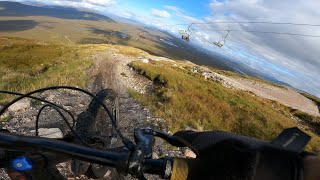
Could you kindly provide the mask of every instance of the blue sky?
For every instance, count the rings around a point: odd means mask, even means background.
[[[210,0],[201,0],[203,1],[195,0],[190,0],[186,1],[180,0],[142,0],[136,1],[124,0],[120,0],[118,1],[119,5],[126,5],[129,7],[140,10],[149,10],[153,8],[165,9],[163,8],[166,6],[173,6],[178,7],[189,13],[192,16],[198,18],[202,18],[207,16],[211,13],[210,9],[208,5],[210,2]]]
[[[231,29],[282,32],[317,35],[320,35],[320,27],[260,24],[218,24],[213,22],[225,21],[232,22],[253,22],[282,22],[301,23],[320,24],[320,1],[315,1],[295,0],[293,4],[291,0],[207,0],[190,0],[186,1],[180,0],[90,0],[27,0],[47,4],[76,7],[81,9],[85,8],[103,14],[113,14],[138,21],[144,24],[158,27],[178,36],[181,29],[185,29],[188,25],[178,26],[162,26],[170,24],[189,24],[194,22],[201,23],[210,23],[192,26],[193,30],[191,37],[191,42],[200,45],[210,51],[227,57],[231,60],[258,72],[270,75],[295,87],[313,94],[320,97],[320,82],[317,77],[320,77],[320,38],[311,38],[292,36],[260,34],[245,32],[231,32],[224,48],[219,48],[213,45],[218,38],[227,32],[221,31],[212,31],[215,29]],[[26,0],[15,0],[21,2]]]

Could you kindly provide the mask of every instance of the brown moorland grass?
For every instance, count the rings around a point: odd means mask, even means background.
[[[1,37],[0,44],[0,89],[5,90],[19,92],[26,92],[43,87],[55,85],[65,85],[85,87],[87,77],[86,76],[86,71],[93,63],[89,60],[90,56],[94,51],[94,49],[87,50],[86,46],[56,44],[39,41],[14,38]],[[9,97],[2,94],[0,97],[0,101],[3,102],[7,101]]]

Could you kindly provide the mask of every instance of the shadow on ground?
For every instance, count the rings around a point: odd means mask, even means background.
[[[38,25],[38,22],[31,20],[3,20],[5,21],[0,21],[0,32],[14,32],[23,31],[27,30],[32,29]]]

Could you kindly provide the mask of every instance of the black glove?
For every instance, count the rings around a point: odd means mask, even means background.
[[[284,131],[278,138],[271,142],[264,141],[221,131],[201,132],[185,131],[177,132],[174,136],[181,138],[189,142],[192,146],[198,150],[199,154],[197,158],[199,161],[198,166],[193,168],[189,174],[188,179],[203,179],[226,180],[299,180],[303,178],[301,158],[302,160],[302,151],[311,138],[295,127]]]

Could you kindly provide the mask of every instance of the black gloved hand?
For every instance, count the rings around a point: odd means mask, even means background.
[[[290,129],[295,132],[280,135],[275,141],[269,142],[219,131],[203,132],[184,131],[178,132],[173,135],[187,141],[199,151],[199,157],[196,158],[200,161],[197,167],[192,168],[192,172],[189,172],[188,179],[203,179],[226,180],[297,180],[302,179],[302,175],[301,154],[302,150],[309,140],[310,138],[302,132],[301,136],[297,136],[296,129]],[[305,141],[302,143],[303,137]]]

